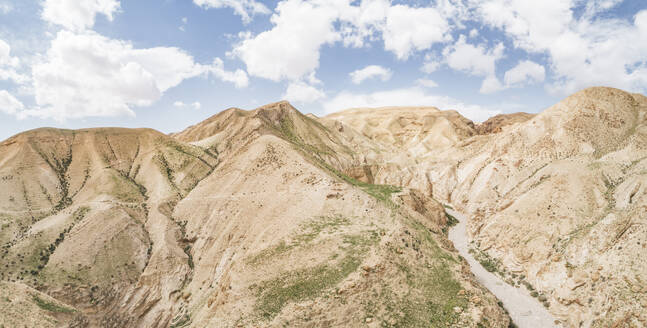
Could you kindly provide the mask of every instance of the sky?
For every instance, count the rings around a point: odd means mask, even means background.
[[[455,109],[474,121],[482,121],[495,114],[517,112],[539,112],[578,90],[592,86],[608,86],[645,94],[647,90],[647,0],[439,0],[433,1],[351,0],[0,0],[0,141],[22,131],[45,126],[72,129],[103,126],[148,127],[167,133],[179,131],[229,107],[249,109],[286,99],[303,112],[321,116],[351,107],[409,105]]]

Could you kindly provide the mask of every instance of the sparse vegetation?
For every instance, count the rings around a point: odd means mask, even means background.
[[[32,299],[36,304],[38,306],[42,309],[52,312],[59,313],[71,313],[76,311],[74,310],[66,307],[60,306],[55,303],[46,301],[42,299],[36,295],[34,295]]]
[[[280,312],[287,303],[312,298],[320,295],[326,290],[336,285],[358,268],[361,262],[357,256],[347,255],[336,263],[330,264],[322,264],[310,269],[297,270],[283,274],[279,277],[264,282],[255,287],[258,298],[255,307],[255,311],[261,316],[266,319],[272,319]]]
[[[175,318],[174,319],[171,323],[170,328],[179,328],[188,326],[191,322],[191,318],[189,314],[183,314],[185,315],[180,315]]]
[[[255,311],[257,315],[265,319],[271,319],[279,313],[286,304],[320,296],[335,286],[358,268],[365,254],[371,246],[379,241],[379,233],[374,230],[367,230],[357,234],[342,234],[342,243],[339,247],[342,256],[335,256],[327,263],[323,263],[311,268],[299,269],[280,274],[279,277],[262,282],[252,287],[258,298],[255,305]],[[302,225],[302,233],[294,237],[295,243],[289,245],[280,244],[276,247],[270,248],[268,252],[274,253],[305,245],[313,240],[324,231],[331,232],[337,231],[340,227],[351,224],[347,218],[337,215],[338,216],[319,217]]]
[[[247,262],[251,264],[259,264],[263,262],[263,260],[269,259],[285,253],[297,247],[303,246],[311,242],[323,232],[333,232],[338,230],[343,226],[349,225],[352,222],[347,218],[340,215],[334,215],[330,216],[319,216],[312,219],[301,225],[299,232],[294,235],[288,244],[284,239],[277,244],[262,251],[256,255],[248,259]]]
[[[445,212],[445,215],[447,219],[447,223],[450,227],[454,226],[459,223],[458,219],[457,219],[449,213]]]
[[[371,296],[365,305],[365,312],[374,315],[384,327],[443,327],[461,324],[460,314],[456,312],[454,308],[466,309],[468,305],[467,296],[462,296],[458,293],[462,288],[451,267],[458,262],[446,251],[439,247],[431,233],[421,224],[412,220],[407,224],[413,229],[408,234],[413,242],[420,240],[418,249],[413,251],[420,252],[430,262],[426,264],[418,263],[412,263],[406,258],[398,257],[396,264],[405,285],[404,294],[398,294],[392,291],[388,285],[384,283],[374,290]]]
[[[401,192],[403,190],[399,187],[390,185],[385,185],[371,184],[360,181],[353,178],[335,169],[326,163],[322,162],[323,167],[334,175],[350,184],[358,187],[368,194],[372,196],[378,200],[386,203],[392,207],[396,207],[396,205],[391,199],[392,194]]]
[[[490,272],[499,274],[500,276],[504,277],[504,273],[501,268],[502,266],[499,260],[492,257],[486,253],[477,249],[471,248],[470,252],[474,257],[486,270]]]

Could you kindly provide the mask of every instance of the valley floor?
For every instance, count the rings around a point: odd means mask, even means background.
[[[511,318],[516,325],[521,328],[550,327],[560,327],[555,325],[555,320],[549,312],[534,298],[523,288],[516,288],[506,283],[499,277],[493,273],[486,270],[472,255],[469,251],[470,247],[466,229],[466,225],[467,219],[460,213],[446,208],[446,212],[458,219],[459,222],[449,231],[449,238],[453,243],[459,254],[465,258],[469,264],[471,269],[478,281],[497,297],[508,311]]]

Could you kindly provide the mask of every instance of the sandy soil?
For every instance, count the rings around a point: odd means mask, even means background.
[[[523,288],[516,288],[506,283],[494,274],[484,269],[480,264],[469,252],[469,243],[466,228],[466,219],[461,213],[447,209],[447,213],[451,214],[459,220],[459,223],[450,230],[449,237],[460,254],[466,259],[478,281],[493,293],[497,298],[503,302],[504,306],[509,312],[510,316],[515,324],[520,328],[551,327],[561,327],[554,324],[555,320],[549,312],[534,298]]]

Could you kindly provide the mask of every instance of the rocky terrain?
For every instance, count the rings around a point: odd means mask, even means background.
[[[305,116],[283,101],[251,111],[230,109],[171,137],[151,130],[97,129],[73,131],[49,129],[31,130],[4,141],[0,146],[1,275],[0,302],[0,324],[10,328],[22,322],[32,327],[133,327],[372,326],[412,327],[421,326],[493,327],[508,326],[509,318],[494,296],[477,283],[447,238],[448,219],[439,203],[419,191],[401,186],[377,185],[351,177],[369,171],[363,164],[382,155],[380,145],[339,123]]]
[[[231,108],[176,134],[166,135],[152,130],[110,129],[67,130],[45,129],[23,132],[0,144],[0,326],[61,327],[509,327],[511,319],[492,293],[479,284],[446,235],[454,217],[447,215],[443,204],[464,213],[475,259],[512,285],[525,287],[566,327],[639,327],[647,324],[647,274],[645,225],[647,161],[647,97],[608,88],[592,88],[581,91],[537,115],[517,114],[498,116],[477,125],[453,111],[405,107],[351,109],[322,118],[302,114],[285,101],[248,111]]]
[[[639,327],[647,325],[647,264],[645,260],[647,236],[645,216],[647,201],[644,190],[647,171],[647,97],[609,88],[590,88],[577,93],[528,120],[504,126],[500,132],[464,138],[451,147],[439,147],[421,155],[416,151],[409,152],[411,160],[388,164],[371,173],[377,183],[403,183],[409,187],[429,191],[429,196],[453,205],[470,218],[468,229],[475,242],[474,247],[485,264],[513,284],[527,287],[568,327]],[[353,124],[351,112],[339,118]],[[397,135],[408,128],[404,126],[390,132]]]

